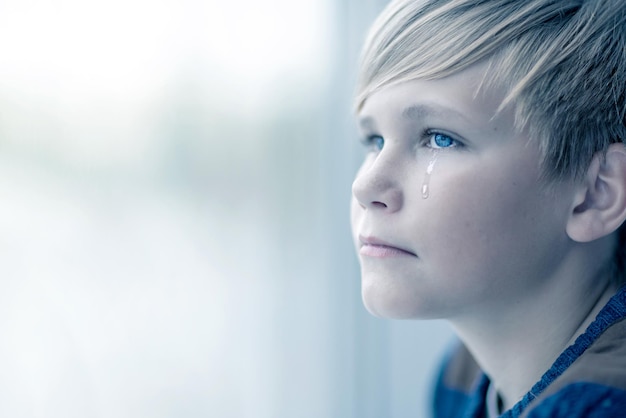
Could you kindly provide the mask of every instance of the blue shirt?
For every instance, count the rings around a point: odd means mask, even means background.
[[[612,297],[582,335],[560,355],[551,367],[523,398],[512,408],[500,416],[506,418],[626,418],[626,286]],[[437,380],[434,399],[434,418],[484,418],[486,414],[486,402],[489,379],[479,367],[467,349],[460,342],[445,358]]]

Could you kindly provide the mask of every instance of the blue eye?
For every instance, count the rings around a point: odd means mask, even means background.
[[[378,135],[372,135],[363,139],[362,143],[363,142],[365,146],[377,152],[382,150],[384,146],[385,141],[383,137]]]
[[[381,150],[383,149],[384,145],[384,138],[380,136],[376,136],[372,138],[372,143],[375,148],[380,151]]]
[[[460,145],[456,140],[447,135],[439,133],[432,133],[428,135],[430,137],[429,141],[428,146],[435,149],[444,148],[456,147]]]

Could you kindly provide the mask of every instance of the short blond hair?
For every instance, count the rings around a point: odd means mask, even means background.
[[[611,143],[626,141],[626,0],[393,0],[383,11],[371,28],[365,43],[358,77],[355,106],[358,111],[372,93],[390,85],[417,79],[437,79],[456,73],[478,62],[487,61],[488,67],[485,84],[504,88],[507,94],[501,106],[514,105],[516,128],[527,131],[531,139],[538,141],[542,152],[542,165],[545,178],[551,180],[583,177],[595,153],[606,151]],[[626,228],[622,225],[613,268],[621,283],[626,276]]]
[[[364,46],[357,86],[356,107],[360,108],[369,95],[385,86],[415,79],[434,79],[453,74],[483,60],[489,61],[489,80],[507,89],[508,94],[502,105],[514,103],[517,128],[528,130],[531,137],[539,141],[543,152],[546,174],[552,178],[583,175],[593,155],[607,148],[610,143],[623,141],[626,136],[625,116],[626,62],[626,0],[395,0],[389,4],[372,26]]]

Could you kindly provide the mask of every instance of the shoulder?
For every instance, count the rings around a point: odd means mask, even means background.
[[[576,359],[554,381],[545,394],[549,396],[574,383],[583,382],[594,383],[601,386],[618,388],[626,392],[626,318],[622,318],[610,325],[579,355],[571,354]],[[558,360],[555,367],[559,366]]]
[[[457,341],[448,351],[443,359],[437,379],[434,394],[434,418],[453,418],[464,416],[468,411],[478,407],[484,398],[480,386],[486,379],[480,368],[464,345]]]
[[[624,417],[626,409],[626,319],[622,318],[609,326],[588,348],[575,359],[570,366],[547,387],[543,393],[530,403],[526,416],[530,418],[551,417]]]
[[[441,373],[439,377],[441,382],[446,386],[465,393],[470,393],[482,373],[481,369],[465,346],[460,342],[456,341],[450,348],[443,358]]]
[[[527,416],[529,418],[571,418],[575,417],[596,418],[621,418],[625,416],[626,406],[626,391],[616,387],[607,386],[595,383],[583,382],[579,382],[570,384],[538,404],[530,410]]]

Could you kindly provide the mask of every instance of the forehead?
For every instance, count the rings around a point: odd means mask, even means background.
[[[446,77],[430,80],[418,79],[384,87],[374,92],[367,98],[358,114],[359,125],[365,129],[371,128],[383,119],[392,118],[396,120],[425,120],[452,121],[468,125],[491,125],[497,129],[513,129],[513,113],[510,106],[500,110],[500,106],[505,96],[504,90],[485,81],[488,73],[486,64],[480,63]]]

